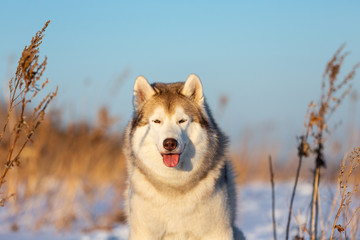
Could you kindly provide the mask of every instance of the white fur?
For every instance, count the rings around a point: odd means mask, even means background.
[[[203,205],[199,203],[199,199],[203,198],[209,194],[207,185],[199,186],[194,190],[193,194],[182,195],[172,199],[159,195],[158,191],[150,184],[144,176],[135,170],[133,177],[138,179],[133,189],[146,189],[143,197],[137,195],[133,195],[131,201],[131,205],[136,206],[132,210],[131,214],[130,225],[134,226],[131,230],[131,239],[160,239],[167,234],[166,229],[171,229],[174,234],[179,234],[163,239],[177,239],[182,240],[193,239],[226,240],[233,239],[233,234],[227,214],[224,210],[223,206],[225,206],[224,192],[220,191],[207,200],[206,204]],[[184,233],[190,233],[193,236],[188,236]],[[211,210],[208,206],[212,206]]]
[[[203,157],[204,153],[208,146],[206,141],[207,135],[205,130],[197,123],[191,121],[190,117],[186,115],[181,107],[177,107],[174,115],[167,116],[163,108],[159,107],[149,119],[149,124],[145,126],[137,128],[133,136],[132,147],[137,158],[142,159],[145,166],[155,171],[159,178],[175,185],[183,184],[182,179],[186,179],[187,175],[191,174],[190,169],[196,169],[199,161]],[[167,138],[174,138],[179,142],[176,152],[181,153],[179,163],[175,168],[170,168],[164,165],[161,153],[165,151],[163,147],[163,141]],[[177,123],[181,119],[186,119],[187,121],[181,124]],[[151,120],[160,120],[161,124],[156,124]],[[193,145],[197,146],[197,152],[194,148],[190,147],[190,141],[192,146]],[[189,159],[189,161],[184,161],[184,159]]]

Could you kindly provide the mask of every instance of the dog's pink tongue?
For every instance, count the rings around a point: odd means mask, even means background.
[[[179,161],[179,154],[164,154],[163,156],[163,160],[164,164],[168,167],[176,167]]]

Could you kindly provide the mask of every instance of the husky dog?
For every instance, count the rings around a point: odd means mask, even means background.
[[[231,165],[226,152],[228,139],[219,129],[210,112],[203,96],[202,84],[196,75],[191,74],[185,82],[172,83],[168,84],[160,83],[149,84],[143,76],[139,76],[135,81],[133,102],[134,106],[134,114],[125,131],[124,138],[124,153],[127,160],[128,180],[128,185],[126,193],[126,206],[130,231],[129,240],[139,240],[176,239],[180,240],[197,239],[215,240],[244,239],[242,233],[234,225],[236,196]]]

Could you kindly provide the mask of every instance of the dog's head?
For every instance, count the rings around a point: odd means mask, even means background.
[[[131,129],[132,140],[131,141],[132,151],[138,160],[142,162],[146,167],[156,171],[160,174],[166,175],[175,170],[190,171],[195,168],[198,163],[203,157],[206,151],[208,144],[208,130],[211,124],[205,106],[202,85],[197,75],[191,74],[185,82],[167,84],[157,83],[150,85],[144,77],[140,76],[136,79],[134,87],[134,99],[133,99],[135,114]]]

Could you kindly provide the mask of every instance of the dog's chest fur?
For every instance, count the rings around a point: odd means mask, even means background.
[[[131,220],[134,224],[145,225],[150,229],[155,239],[202,239],[208,233],[218,229],[224,236],[218,239],[231,239],[226,237],[225,229],[231,228],[230,215],[228,207],[228,192],[227,185],[219,183],[226,180],[224,176],[220,176],[219,170],[212,172],[195,187],[187,193],[180,195],[172,196],[160,191],[152,185],[140,171],[136,170],[133,173],[133,180],[129,190],[129,197]]]

